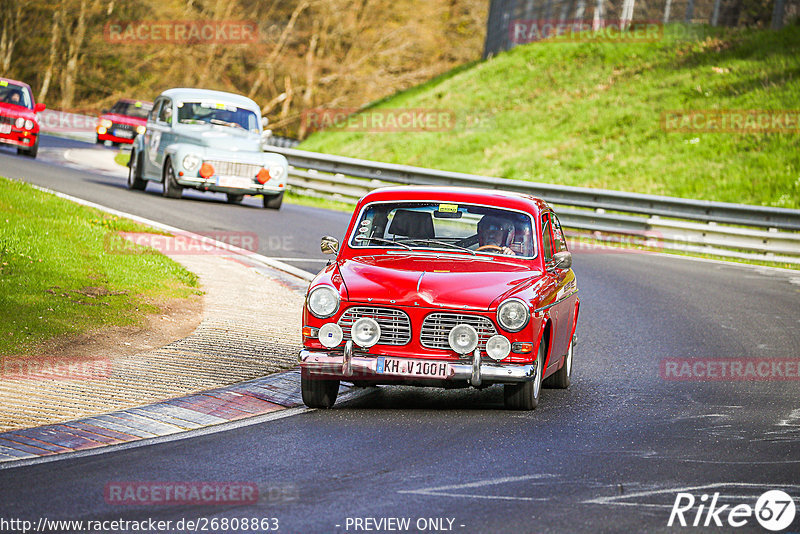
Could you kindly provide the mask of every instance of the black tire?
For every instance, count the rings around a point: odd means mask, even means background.
[[[141,162],[140,155],[132,150],[129,162],[129,171],[127,185],[128,189],[133,190],[144,190],[146,187],[146,181],[141,176]]]
[[[244,195],[238,194],[227,193],[227,202],[233,204],[237,204],[241,203],[244,197]]]
[[[272,209],[279,210],[282,204],[284,192],[282,191],[275,195],[263,194],[263,207],[266,209]]]
[[[18,155],[22,155],[33,158],[37,158],[36,157],[38,153],[38,149],[39,143],[37,138],[36,142],[32,147],[28,148],[18,147],[17,150]]]
[[[104,144],[104,141],[99,138],[99,136],[97,136],[96,139],[96,144]]]
[[[546,349],[543,341],[538,350],[536,365],[536,374],[534,380],[522,383],[508,384],[504,384],[504,404],[506,409],[513,410],[533,410],[538,406],[542,380],[543,366],[546,355]]]
[[[317,408],[326,409],[332,407],[335,403],[338,392],[340,381],[336,380],[316,378],[310,375],[303,369],[301,372],[301,388],[302,398],[305,405],[311,408]]]
[[[546,387],[561,389],[569,388],[572,369],[573,365],[574,347],[576,340],[574,336],[570,343],[564,364],[558,371],[546,379],[542,384]]]
[[[183,188],[177,183],[173,166],[172,165],[171,160],[167,159],[164,165],[163,190],[163,196],[167,198],[179,199],[182,195]]]

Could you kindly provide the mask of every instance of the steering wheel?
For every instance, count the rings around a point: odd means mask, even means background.
[[[504,251],[503,247],[495,245],[487,244],[489,245],[484,245],[477,248],[476,251],[490,250],[494,250],[502,253]]]

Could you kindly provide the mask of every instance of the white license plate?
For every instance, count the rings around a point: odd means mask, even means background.
[[[253,183],[251,179],[243,177],[229,176],[219,176],[217,184],[222,187],[249,189],[253,188]]]
[[[377,364],[377,373],[406,376],[432,378],[448,378],[451,373],[451,368],[448,363],[437,361],[411,360],[386,357],[379,357]]]
[[[12,128],[11,124],[0,124],[0,134],[7,134],[11,132]]]
[[[123,130],[115,130],[114,135],[115,136],[121,138],[126,138],[128,139],[133,138],[133,133],[129,131]]]

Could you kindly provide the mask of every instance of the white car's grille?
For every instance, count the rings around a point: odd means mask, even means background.
[[[402,311],[388,308],[370,307],[353,307],[346,310],[338,322],[343,331],[345,341],[351,340],[351,328],[354,322],[363,317],[372,318],[378,323],[381,329],[381,336],[378,343],[386,345],[406,345],[411,339],[411,326],[409,317]]]
[[[220,176],[229,176],[244,177],[254,179],[259,171],[262,169],[262,165],[214,160],[207,160],[206,162],[212,165],[215,171],[215,175]]]
[[[476,329],[479,339],[479,347],[484,347],[487,340],[497,333],[495,326],[488,318],[481,316],[444,313],[434,313],[429,315],[424,319],[420,337],[420,341],[423,347],[435,349],[450,349],[448,338],[451,329],[460,324],[469,324]]]

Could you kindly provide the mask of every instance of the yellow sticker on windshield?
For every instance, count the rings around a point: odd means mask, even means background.
[[[438,211],[443,212],[450,213],[454,213],[458,212],[458,205],[452,204],[440,204],[438,210]]]
[[[219,103],[215,104],[216,109],[224,109],[226,108],[225,104],[224,104]]]
[[[0,80],[0,86],[4,87],[8,86],[8,82],[6,81]]]
[[[140,102],[135,102],[135,106],[136,108],[140,108],[142,107],[142,103]]]

